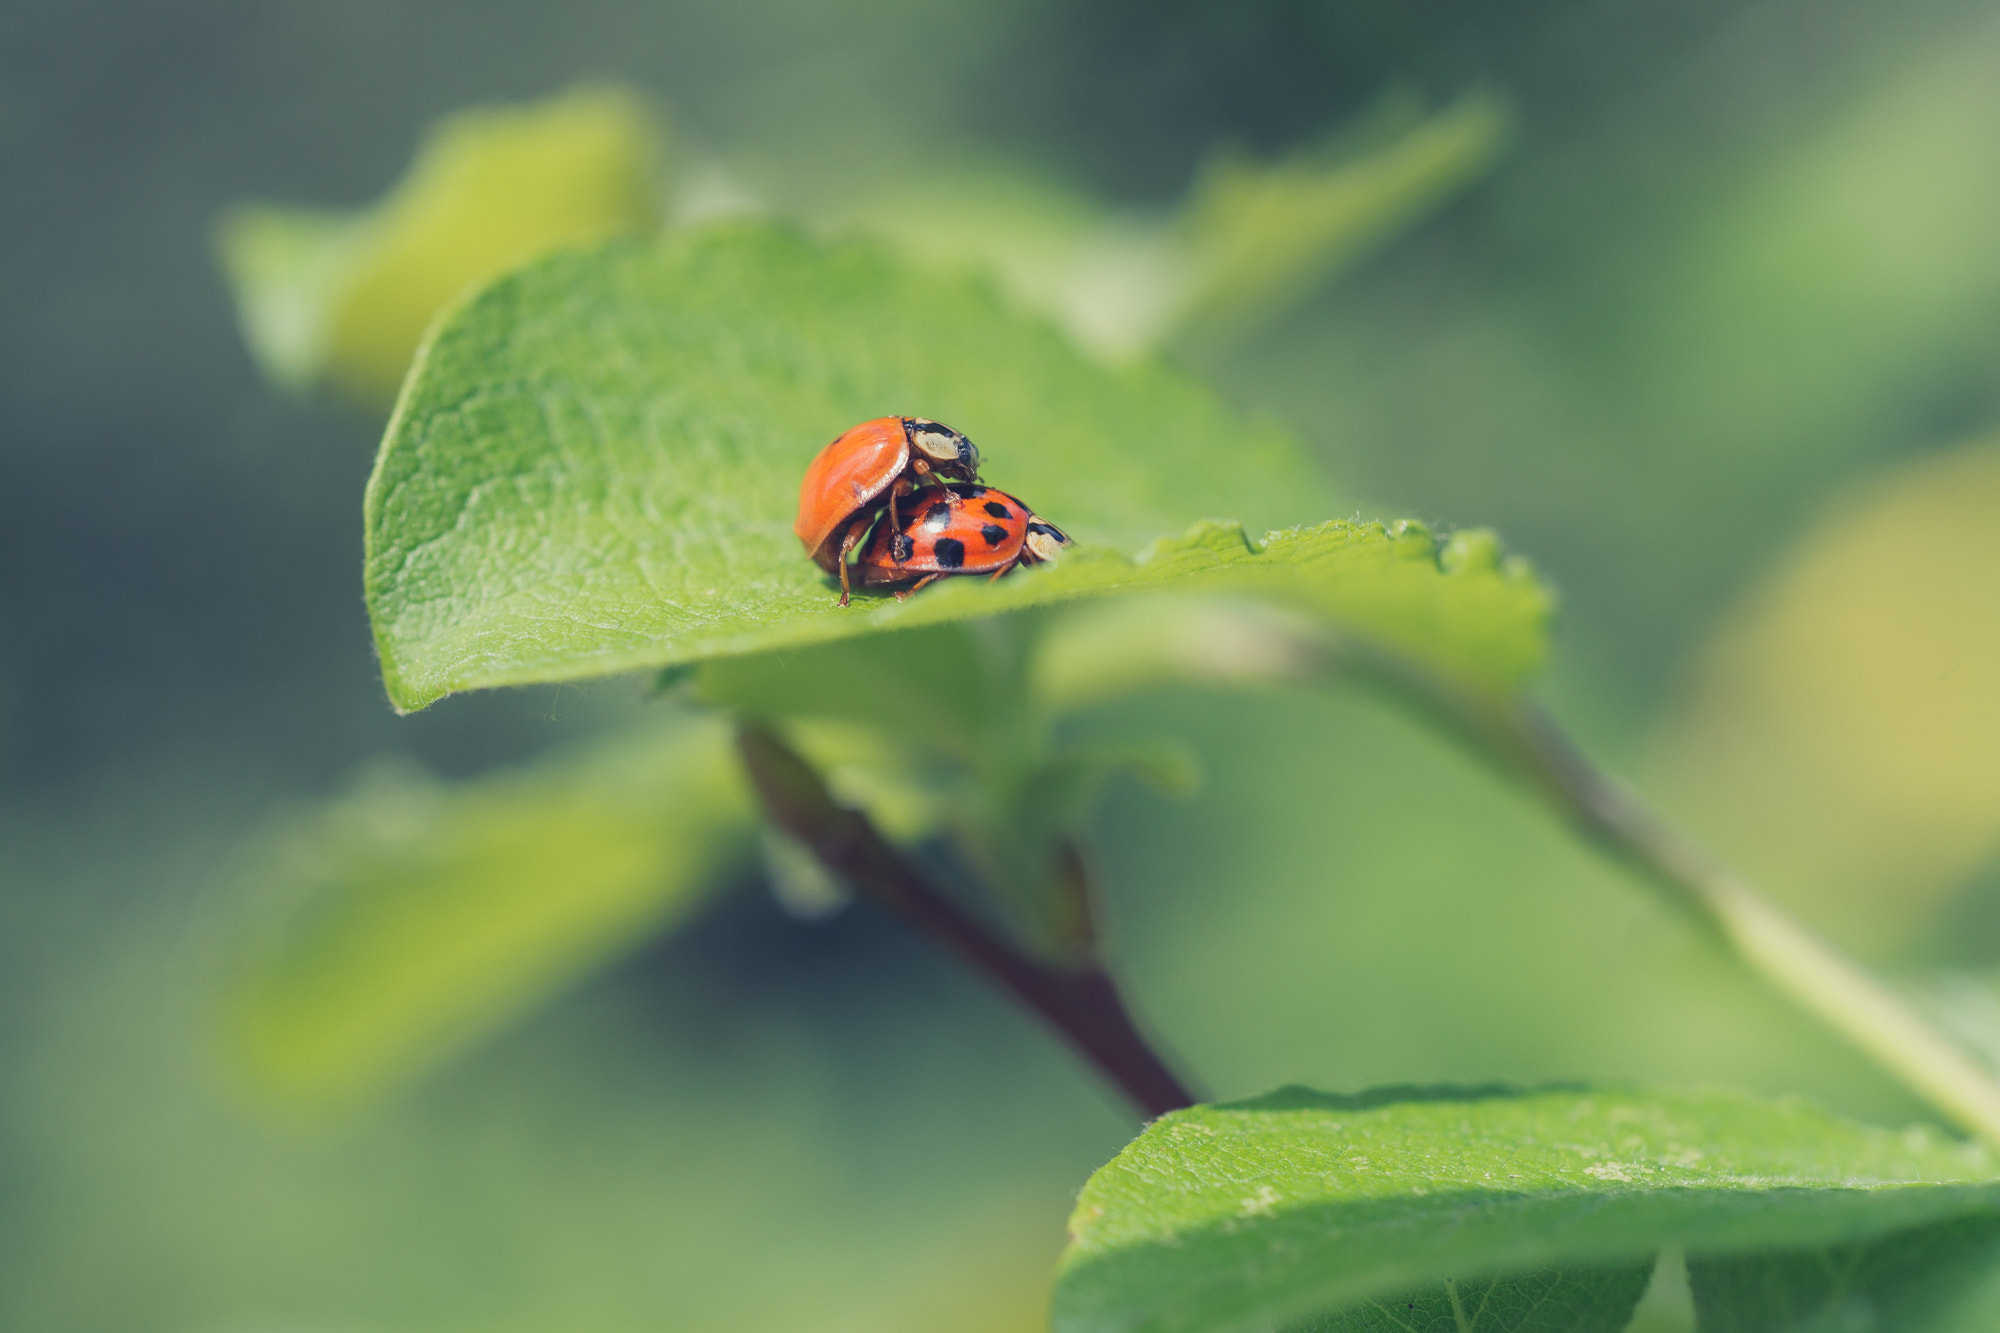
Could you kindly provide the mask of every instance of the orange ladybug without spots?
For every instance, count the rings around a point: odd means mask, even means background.
[[[932,419],[893,416],[874,419],[851,428],[826,446],[809,464],[802,483],[795,532],[813,558],[826,572],[839,574],[842,586],[841,606],[849,603],[848,553],[861,542],[875,516],[886,508],[891,516],[890,527],[901,527],[897,503],[920,483],[935,478],[977,481],[978,450],[966,436]]]
[[[913,582],[899,597],[906,596],[941,577],[984,573],[997,580],[1018,565],[1053,561],[1070,540],[1061,530],[1040,519],[1016,498],[991,488],[971,484],[924,488],[909,496],[900,526],[882,522],[857,559],[855,569],[863,587]]]

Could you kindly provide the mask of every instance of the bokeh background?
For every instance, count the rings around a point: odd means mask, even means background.
[[[1217,152],[1278,157],[1404,98],[1439,107],[1472,90],[1512,107],[1512,139],[1491,169],[1252,331],[1170,353],[1302,437],[1355,511],[1497,528],[1560,587],[1565,605],[1546,703],[1590,748],[1826,933],[1907,982],[1975,1042],[2000,1029],[1984,973],[2000,960],[2000,314],[2000,7],[1968,0],[1560,0],[1344,4],[870,0],[431,5],[16,0],[0,12],[0,1239],[0,1324],[25,1330],[1027,1329],[1037,1326],[1070,1192],[1132,1132],[1126,1112],[1026,1021],[867,909],[801,924],[748,872],[695,919],[389,1095],[334,1116],[289,1115],[242,1086],[216,1015],[245,922],[267,908],[239,848],[386,759],[466,778],[626,725],[645,706],[635,682],[462,698],[400,720],[382,700],[359,594],[360,494],[383,418],[379,404],[271,386],[252,364],[214,248],[218,217],[245,198],[349,209],[391,188],[425,125],[456,109],[616,79],[664,108],[676,170],[732,202],[804,220],[844,215],[878,183],[1027,179],[1117,219],[1164,215]],[[1476,763],[1373,697],[1164,691],[1107,708],[1081,726],[1177,734],[1201,759],[1203,788],[1183,801],[1115,784],[1090,827],[1119,965],[1163,1042],[1217,1095],[1402,1081],[1641,1077],[1803,1092],[1881,1120],[1922,1113],[1860,1060],[1733,974],[1645,894]]]

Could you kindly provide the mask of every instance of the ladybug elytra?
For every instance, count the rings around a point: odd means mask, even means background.
[[[891,416],[874,419],[851,428],[826,446],[809,464],[802,483],[795,531],[814,560],[829,573],[838,573],[842,587],[841,606],[849,602],[848,553],[861,542],[878,512],[888,509],[891,529],[902,526],[897,503],[923,482],[938,478],[977,481],[978,451],[968,438],[947,426],[925,418]],[[956,495],[945,502],[956,505]]]
[[[902,598],[941,577],[984,573],[997,580],[1018,565],[1053,561],[1070,540],[1061,530],[1042,520],[1016,498],[987,486],[962,485],[926,487],[909,495],[900,524],[881,523],[857,559],[854,566],[862,586],[879,586],[910,582],[911,586],[897,595]]]

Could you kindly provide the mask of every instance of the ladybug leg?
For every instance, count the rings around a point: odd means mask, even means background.
[[[850,605],[850,582],[848,557],[853,548],[858,544],[868,525],[857,523],[852,524],[844,536],[840,547],[837,565],[842,590],[838,605],[844,607]]]
[[[1017,555],[1014,559],[996,569],[988,578],[988,582],[995,582],[1023,563],[1023,555]]]
[[[920,458],[913,458],[910,467],[911,472],[921,478],[934,481],[939,480],[933,467],[926,461]],[[961,502],[961,497],[947,485],[943,485],[944,494],[943,501],[949,508],[957,508]],[[905,494],[909,488],[909,483],[904,481]]]
[[[903,601],[944,575],[935,572],[925,576],[907,589],[897,591],[894,597],[899,601]]]
[[[897,502],[898,498],[909,494],[913,488],[908,479],[899,479],[888,491],[888,513],[891,532],[901,532],[901,526],[898,515]]]

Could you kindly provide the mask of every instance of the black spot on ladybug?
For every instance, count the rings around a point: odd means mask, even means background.
[[[963,542],[954,538],[941,538],[936,541],[934,548],[935,561],[943,569],[955,569],[960,567],[964,564],[965,547]]]
[[[988,524],[981,527],[981,534],[989,547],[998,547],[1007,537],[1007,529],[995,524]]]
[[[975,499],[987,493],[988,488],[978,485],[961,485],[950,488],[967,499]]]
[[[913,541],[907,534],[898,533],[892,536],[890,544],[890,553],[893,561],[900,564],[908,561],[913,551]]]
[[[996,518],[1009,518],[1010,512],[1006,506],[997,502],[987,502],[983,507],[988,514]]]
[[[943,529],[949,522],[952,507],[947,503],[940,502],[929,507],[925,512],[923,519],[923,525],[935,529]]]

